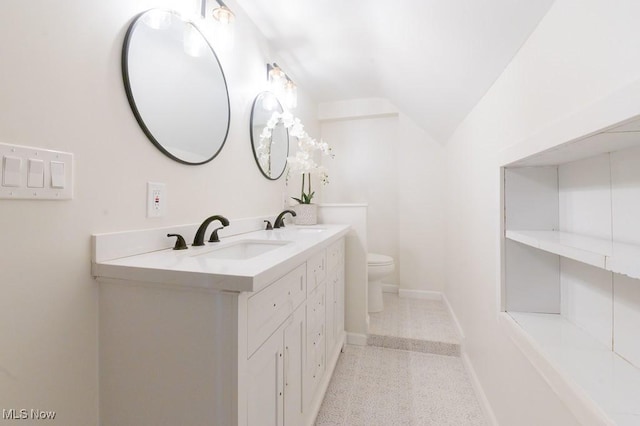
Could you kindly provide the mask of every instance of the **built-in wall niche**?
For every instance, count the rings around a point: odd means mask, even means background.
[[[637,425],[640,418],[640,237],[640,119],[560,146],[503,167],[504,212],[502,308],[517,325],[514,338],[542,371],[554,371],[552,382],[559,393],[585,406],[595,424]]]

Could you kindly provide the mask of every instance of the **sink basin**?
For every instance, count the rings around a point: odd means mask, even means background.
[[[291,242],[289,241],[277,241],[255,240],[241,240],[204,253],[194,255],[193,257],[204,257],[214,259],[241,260],[249,259],[260,255],[281,247]]]

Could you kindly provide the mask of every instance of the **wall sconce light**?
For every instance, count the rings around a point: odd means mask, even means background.
[[[202,35],[218,50],[229,50],[232,48],[234,39],[233,28],[233,23],[235,20],[235,14],[220,0],[215,0],[218,6],[212,10],[211,19],[207,19],[207,0],[200,0],[200,11],[199,16],[195,16],[188,13],[182,13],[183,20],[190,24],[185,27],[185,31],[183,40],[185,53],[191,56],[198,57],[203,55],[207,47],[205,43],[202,43]],[[159,26],[156,22],[162,17],[154,18],[152,25]],[[197,30],[193,25],[197,25]]]
[[[267,78],[270,91],[274,93],[285,105],[289,109],[294,109],[297,105],[297,88],[295,84],[285,72],[275,63],[271,64],[267,64]]]
[[[287,76],[287,80],[285,84],[285,89],[284,93],[285,97],[285,103],[289,109],[293,109],[297,107],[297,87],[293,81]]]
[[[213,10],[212,14],[215,19],[221,23],[226,25],[230,25],[234,23],[235,19],[235,14],[220,0],[216,0],[219,6]]]
[[[213,39],[217,46],[225,50],[228,50],[232,48],[234,43],[234,33],[233,26],[235,19],[235,15],[226,5],[222,0],[215,0],[218,6],[212,10],[213,24]],[[202,0],[201,13],[203,19],[206,19],[206,0]]]

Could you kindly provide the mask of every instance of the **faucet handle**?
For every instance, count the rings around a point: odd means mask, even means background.
[[[267,223],[266,228],[266,230],[273,230],[273,228],[272,223],[268,220],[266,220],[262,221]]]
[[[188,249],[184,238],[179,234],[167,234],[167,237],[177,237],[177,239],[174,247],[173,250],[183,250]]]
[[[212,233],[209,240],[207,241],[212,242],[220,242],[219,236],[218,235],[218,231],[224,228],[224,226],[222,227],[216,228]]]

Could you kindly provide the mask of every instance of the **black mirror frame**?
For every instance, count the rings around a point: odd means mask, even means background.
[[[151,131],[144,122],[135,102],[128,73],[128,54],[130,41],[134,28],[143,15],[144,15],[154,8],[142,12],[134,17],[125,35],[122,52],[121,65],[123,81],[127,98],[136,120],[147,137],[163,154],[177,162],[187,165],[200,165],[205,164],[213,160],[220,152],[226,143],[229,134],[231,113],[230,100],[228,87],[224,71],[218,57],[213,48],[197,26],[189,21],[184,21],[193,26],[203,38],[214,57],[220,69],[225,88],[228,109],[229,113],[227,118],[226,131],[222,143],[216,152],[209,158],[201,162],[190,162],[179,158],[167,151],[155,137]],[[176,15],[173,11],[165,10],[170,13]]]
[[[252,107],[251,111],[249,127],[252,150],[253,156],[258,168],[263,176],[268,179],[273,181],[277,180],[282,177],[287,167],[287,163],[285,160],[285,165],[281,173],[276,177],[271,177],[267,175],[260,164],[256,151],[256,141],[254,140],[253,127],[254,114],[257,102],[261,97],[263,95],[266,93],[272,94],[273,93],[268,91],[264,91],[257,94],[255,98]],[[288,158],[290,140],[289,135],[289,131],[290,130],[286,129],[287,141],[286,145],[287,147],[287,156]],[[284,111],[282,105],[275,95],[274,96],[281,110]]]

